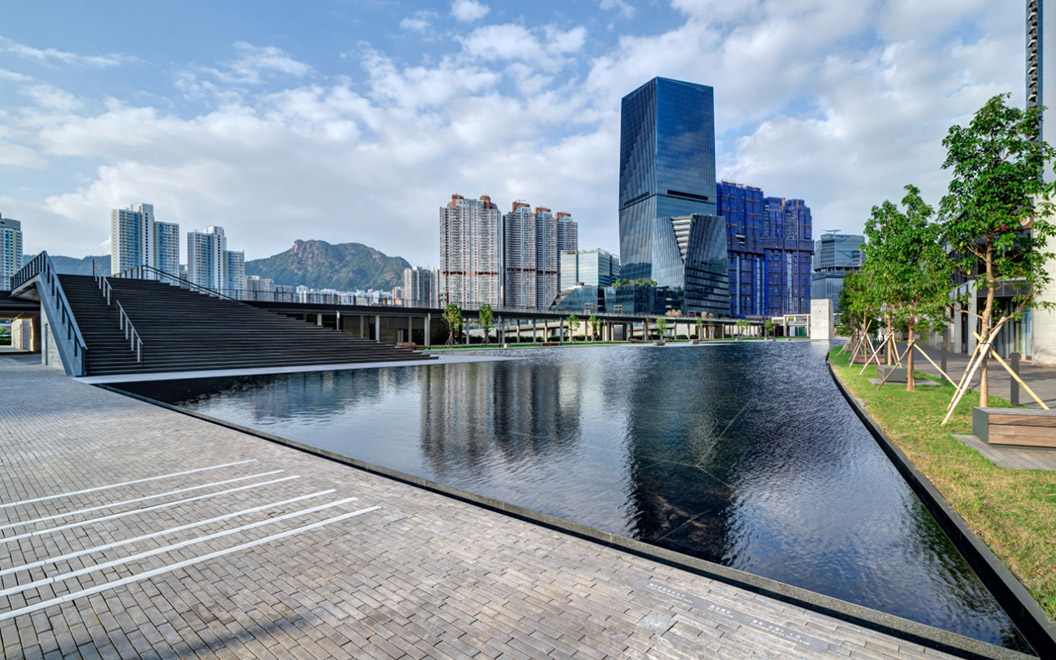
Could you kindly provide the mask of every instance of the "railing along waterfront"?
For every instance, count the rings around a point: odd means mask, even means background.
[[[68,300],[58,280],[58,274],[46,251],[42,251],[12,277],[12,291],[17,290],[35,277],[39,277],[60,321],[67,342],[72,348],[73,370],[77,376],[86,373],[87,357],[87,347],[73,314]]]
[[[142,340],[120,302],[115,300],[117,307],[119,327],[123,332],[126,340],[130,342],[130,350],[135,352],[137,362],[143,367],[142,354],[143,344]],[[112,306],[113,290],[107,278],[101,269],[97,268],[96,262],[92,262],[93,275],[106,300],[108,306]]]

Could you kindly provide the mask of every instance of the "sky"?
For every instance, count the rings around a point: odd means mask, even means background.
[[[620,101],[623,96],[657,75],[709,85],[715,89],[718,179],[761,187],[767,195],[803,199],[812,209],[815,236],[830,228],[860,234],[872,206],[902,197],[905,184],[916,184],[936,207],[948,184],[941,142],[952,124],[966,124],[989,97],[1008,91],[1018,107],[1024,100],[1025,2],[1012,0],[575,0],[414,2],[398,0],[107,2],[0,2],[0,214],[23,221],[25,251],[79,256],[109,253],[109,209],[152,202],[157,220],[179,222],[182,231],[224,226],[229,249],[245,250],[247,261],[283,252],[298,238],[363,243],[421,266],[439,265],[439,209],[455,192],[469,198],[487,194],[505,211],[516,200],[571,213],[579,225],[580,248],[619,251],[617,210]]]

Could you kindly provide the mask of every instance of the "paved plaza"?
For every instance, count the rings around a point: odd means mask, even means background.
[[[0,355],[0,640],[4,657],[445,658],[713,658],[778,657],[931,658],[948,656],[899,639],[616,550],[81,383],[39,367],[36,357]]]

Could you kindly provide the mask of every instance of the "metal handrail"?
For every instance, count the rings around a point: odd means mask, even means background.
[[[142,347],[143,343],[139,335],[120,302],[117,302],[119,324],[120,328],[124,331],[126,340],[130,340],[130,349],[135,351],[137,360],[142,366]]]
[[[35,277],[40,276],[45,288],[57,305],[60,322],[66,333],[66,339],[73,343],[73,357],[79,364],[79,373],[83,375],[86,371],[87,357],[87,348],[86,343],[74,317],[68,300],[58,280],[58,274],[46,251],[42,251],[12,277],[12,290],[16,289]]]
[[[125,279],[148,279],[145,274],[153,274],[157,280],[162,281],[166,279],[171,280],[171,284],[182,288],[186,288],[207,295],[236,302],[242,302],[237,299],[226,295],[216,290],[203,286],[154,267],[146,265],[140,265],[127,268],[112,276]]]
[[[125,339],[130,341],[130,349],[136,353],[136,360],[142,367],[142,349],[143,343],[130,318],[119,301],[113,300],[117,306],[119,327],[124,333]],[[102,269],[97,269],[95,261],[92,265],[93,275],[106,300],[107,306],[112,306],[113,290],[107,278],[103,273]]]

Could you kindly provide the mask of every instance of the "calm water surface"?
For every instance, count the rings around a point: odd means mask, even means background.
[[[188,381],[127,388],[218,418],[756,574],[1004,646],[1026,649],[1018,632],[924,508],[837,391],[824,364],[825,347],[805,342],[749,342],[685,347],[620,346],[510,351],[508,361],[255,377],[221,381]]]

